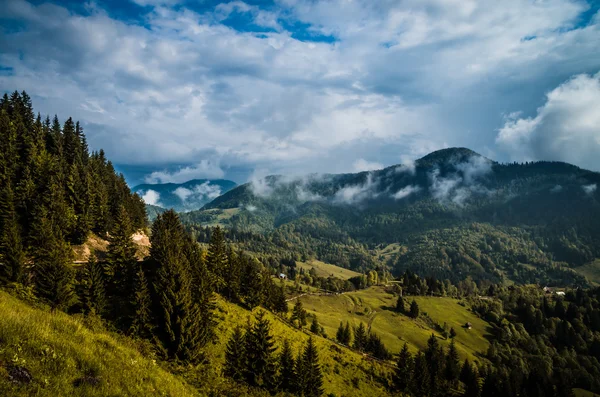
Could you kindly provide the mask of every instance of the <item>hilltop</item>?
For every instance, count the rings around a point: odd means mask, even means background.
[[[529,282],[576,285],[588,283],[575,269],[592,262],[600,256],[600,174],[561,162],[497,163],[466,148],[451,148],[434,152],[414,162],[356,174],[316,175],[294,178],[271,176],[236,187],[206,205],[204,209],[183,215],[183,220],[192,227],[221,224],[234,231],[269,237],[280,248],[295,250],[297,254],[359,271],[384,265],[395,271],[407,269],[457,281],[470,275],[478,280]],[[212,215],[233,210],[237,211],[222,222]],[[382,251],[389,252],[384,256],[378,255]]]
[[[167,209],[173,208],[177,211],[189,211],[202,208],[204,205],[237,186],[235,182],[229,180],[217,179],[194,179],[183,183],[159,183],[155,184],[149,183],[138,185],[132,188],[132,191],[138,193],[150,207],[146,207],[148,212],[155,217],[155,212],[160,212],[160,208]]]

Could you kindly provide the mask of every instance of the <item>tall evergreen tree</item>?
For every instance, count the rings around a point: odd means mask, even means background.
[[[323,378],[320,365],[319,363],[318,352],[312,336],[309,339],[302,355],[298,360],[302,361],[301,368],[297,375],[300,379],[298,383],[299,387],[296,392],[301,396],[310,397],[317,397],[323,395]]]
[[[224,236],[221,228],[217,225],[212,231],[211,239],[209,245],[207,260],[208,269],[215,277],[214,282],[216,292],[221,292],[225,286],[225,280],[228,269],[227,251]]]
[[[417,318],[419,314],[419,309],[418,305],[414,299],[412,300],[410,307],[410,317],[415,318]]]
[[[186,361],[195,362],[199,357],[201,353],[199,349],[207,341],[203,339],[203,316],[207,315],[194,300],[192,283],[193,279],[189,263],[186,254],[186,243],[185,232],[177,214],[171,210],[158,216],[153,225],[152,229],[149,268],[149,279],[155,307],[154,312],[157,321],[155,331],[156,338],[162,351],[167,357]]]
[[[245,377],[248,384],[259,387],[274,390],[276,386],[276,360],[274,354],[275,350],[273,338],[270,328],[270,323],[265,316],[265,312],[261,310],[257,313],[255,323],[246,334],[245,339],[245,349],[247,360],[247,365]]]
[[[399,296],[397,300],[395,310],[396,308],[396,312],[400,313],[404,313],[405,309],[404,302],[404,300],[402,296]]]
[[[85,312],[101,316],[103,315],[107,304],[105,293],[105,286],[102,266],[99,264],[95,254],[91,252],[84,269],[83,276],[84,297],[83,301]]]
[[[224,370],[224,374],[236,381],[243,381],[245,378],[248,363],[246,355],[245,345],[246,343],[245,336],[241,327],[237,326],[234,331],[226,346]]]
[[[430,382],[429,372],[426,360],[424,355],[422,352],[418,352],[414,360],[414,368],[413,373],[412,384],[411,388],[414,395],[419,396],[429,396]]]
[[[315,334],[320,334],[321,328],[318,322],[317,316],[315,315],[311,324],[310,331]]]
[[[413,374],[413,359],[411,354],[409,351],[406,342],[399,354],[397,364],[393,380],[395,386],[398,391],[405,392],[408,390]]]
[[[293,393],[294,389],[294,382],[296,377],[295,368],[295,361],[292,352],[290,344],[288,339],[286,338],[283,343],[280,355],[279,356],[279,375],[278,379],[279,389],[285,392]]]
[[[306,317],[307,315],[305,310],[304,310],[301,302],[300,299],[297,299],[292,312],[291,319],[292,322],[296,321],[298,322],[298,326],[301,328],[306,325]]]
[[[125,206],[121,206],[117,217],[114,223],[109,240],[110,242],[108,249],[105,266],[105,272],[109,295],[111,299],[113,316],[123,329],[128,329],[131,325],[132,311],[131,304],[131,292],[133,284],[134,275],[137,267],[136,248],[132,238],[133,229],[128,215],[124,207]]]
[[[354,335],[354,342],[353,347],[358,350],[361,351],[365,350],[367,343],[368,338],[367,334],[366,329],[363,323],[362,322],[355,328]]]
[[[48,301],[53,308],[62,309],[66,310],[72,306],[77,302],[77,298],[74,288],[74,272],[71,266],[72,258],[72,252],[70,246],[61,238],[60,234],[55,233],[46,215],[42,212],[39,216],[36,226],[35,250],[33,250],[33,254],[35,274],[34,276],[35,284],[35,288],[39,296]]]
[[[452,339],[446,356],[444,370],[445,379],[453,385],[455,385],[458,378],[460,374],[460,362],[458,352],[455,345],[454,339]]]
[[[24,282],[25,255],[21,235],[20,227],[14,207],[14,197],[8,180],[5,186],[0,192],[0,284],[11,282]]]
[[[150,339],[153,334],[153,322],[151,308],[152,310],[152,305],[149,286],[142,266],[138,266],[137,272],[135,274],[131,303],[132,315],[131,324],[129,329],[129,333],[143,338]]]
[[[433,396],[437,395],[440,388],[440,377],[444,362],[444,357],[443,352],[435,335],[433,333],[428,340],[426,349],[424,355],[427,363],[430,381],[430,394]]]

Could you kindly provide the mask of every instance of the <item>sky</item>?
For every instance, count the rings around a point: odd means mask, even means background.
[[[226,178],[239,183],[268,174],[342,173],[376,169],[413,160],[439,148],[465,146],[498,161],[560,160],[600,172],[600,0],[311,0],[241,1],[143,0],[51,1],[1,0],[0,5],[0,92],[27,91],[39,112],[65,118],[71,116],[81,121],[92,150],[103,149],[132,186],[144,182],[182,182],[196,178]]]

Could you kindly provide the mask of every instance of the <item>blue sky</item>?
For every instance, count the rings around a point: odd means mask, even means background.
[[[410,161],[438,148],[464,146],[501,161],[560,160],[600,171],[600,2],[579,0],[400,0],[291,0],[232,2],[161,0],[42,1],[6,0],[0,2],[0,90],[27,90],[39,112],[80,119],[93,149],[103,148],[132,185],[142,182],[181,182],[194,178],[228,178],[240,182],[271,173],[354,172]]]

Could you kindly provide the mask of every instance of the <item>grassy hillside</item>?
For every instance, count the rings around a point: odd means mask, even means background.
[[[325,394],[333,393],[337,396],[388,396],[381,382],[387,382],[391,373],[391,368],[369,360],[359,354],[338,345],[332,341],[321,337],[315,337],[319,352],[321,365],[323,370]],[[220,375],[224,360],[225,346],[236,325],[245,326],[249,321],[253,321],[253,314],[247,310],[221,299],[217,299],[217,314],[219,318],[219,325],[216,333],[218,340],[207,348],[206,355],[206,365],[202,366],[202,384],[198,385],[201,391],[212,392],[221,395],[228,389],[229,385]],[[267,313],[267,317],[271,322],[272,332],[277,345],[281,345],[284,338],[288,338],[296,355],[309,339],[309,334],[295,328],[271,313]]]
[[[575,271],[584,276],[592,283],[596,285],[600,285],[600,258],[594,261],[582,266],[575,268]]]
[[[457,349],[462,357],[467,357],[472,360],[476,359],[476,353],[486,351],[489,344],[487,338],[489,325],[464,307],[460,305],[458,300],[444,297],[415,297],[422,315],[419,319],[415,320],[393,311],[396,301],[396,297],[384,291],[383,287],[371,287],[369,289],[337,295],[319,296],[307,295],[300,298],[309,313],[316,315],[329,336],[334,337],[340,321],[348,321],[353,325],[357,325],[361,322],[371,326],[371,329],[381,336],[382,340],[392,353],[398,353],[406,341],[412,351],[425,349],[427,340],[432,333],[441,338],[441,334],[432,328],[434,323],[441,325],[446,321],[448,328],[453,327],[457,333],[456,340]],[[467,322],[471,322],[473,327],[470,331],[462,327]],[[449,340],[439,340],[443,346],[449,345]],[[406,302],[410,303],[413,297],[407,297]]]
[[[49,312],[45,310],[33,308],[0,290],[0,378],[0,396],[146,396],[150,395],[169,396],[190,396],[199,395],[196,391],[179,378],[167,372],[150,359],[143,357],[135,348],[130,340],[118,337],[101,330],[93,331],[86,327],[81,318],[76,318],[61,312]],[[29,384],[11,383],[7,377],[15,371],[15,367],[23,367],[29,371],[33,379]]]
[[[296,262],[297,266],[304,269],[308,271],[313,268],[316,270],[317,276],[326,278],[330,276],[335,277],[346,280],[356,276],[358,276],[362,274],[348,269],[343,268],[317,260],[311,260],[306,262]]]

